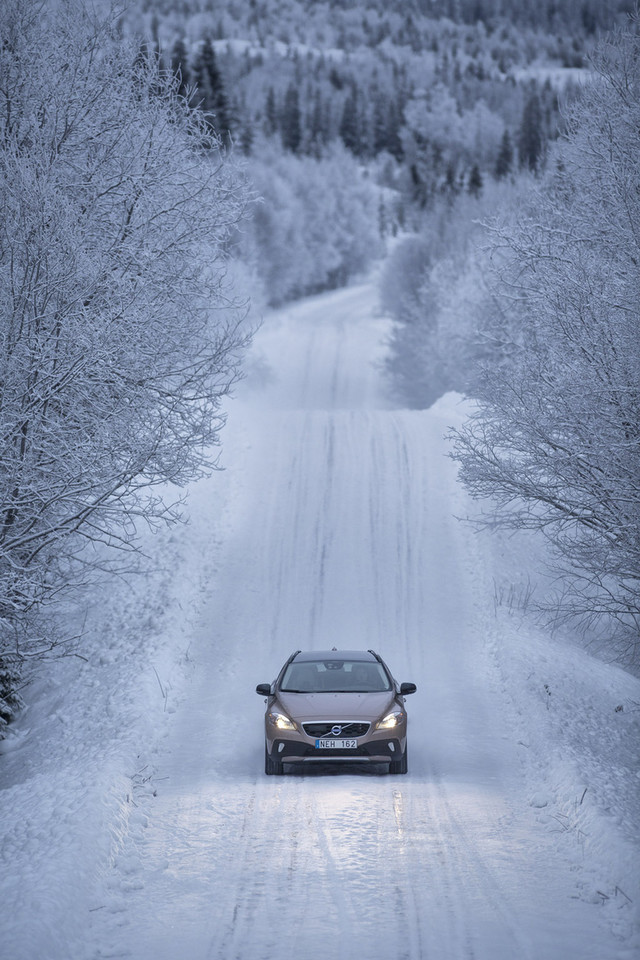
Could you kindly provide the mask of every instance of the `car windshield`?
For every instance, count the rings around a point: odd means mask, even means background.
[[[284,673],[280,688],[284,692],[306,693],[337,692],[353,693],[358,692],[377,692],[390,691],[392,687],[390,679],[381,663],[358,660],[321,660],[317,661],[291,662]]]

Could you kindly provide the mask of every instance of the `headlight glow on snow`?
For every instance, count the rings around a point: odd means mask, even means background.
[[[395,711],[388,714],[379,721],[376,726],[379,729],[388,729],[393,728],[398,725],[402,720],[405,714],[401,711]]]
[[[269,720],[280,730],[292,730],[296,729],[295,725],[285,714],[274,711],[269,713]]]

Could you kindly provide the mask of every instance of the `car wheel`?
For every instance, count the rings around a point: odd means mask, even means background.
[[[389,774],[406,774],[408,771],[408,748],[405,748],[404,752],[401,756],[399,760],[393,760],[389,765]]]
[[[265,746],[265,775],[282,775],[284,766],[282,762],[277,760],[272,759],[268,752],[266,745]]]

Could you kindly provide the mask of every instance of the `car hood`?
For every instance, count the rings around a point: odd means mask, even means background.
[[[371,693],[278,693],[278,699],[284,709],[291,718],[302,721],[315,720],[343,720],[362,719],[375,720],[391,707],[395,700],[395,694],[391,691]]]

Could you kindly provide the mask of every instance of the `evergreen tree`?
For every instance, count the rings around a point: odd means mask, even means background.
[[[401,126],[402,108],[399,100],[392,100],[389,103],[388,113],[387,140],[387,149],[398,161],[402,161],[404,155],[400,133]]]
[[[538,94],[534,91],[525,104],[518,139],[519,165],[533,172],[538,172],[542,165],[544,145],[542,127],[542,111]]]
[[[263,126],[264,132],[266,136],[272,136],[278,128],[278,113],[274,89],[270,86],[268,89],[265,104],[265,113]]]
[[[447,165],[446,169],[445,180],[442,189],[445,194],[449,199],[453,199],[459,191],[459,185],[456,176],[456,172],[454,164],[451,160]]]
[[[0,656],[0,739],[4,737],[3,728],[11,722],[22,705],[22,701],[18,692],[21,684],[20,672],[18,666],[18,657],[14,658],[10,654],[6,656]]]
[[[191,61],[190,70],[191,83],[194,88],[190,100],[190,105],[194,108],[198,108],[204,111],[207,109],[207,85],[204,64],[201,50],[197,50]]]
[[[468,192],[476,197],[481,193],[483,186],[483,181],[478,164],[476,162],[473,166],[470,172],[468,184]]]
[[[346,148],[350,150],[355,156],[361,155],[362,150],[361,124],[358,109],[357,94],[354,86],[346,99],[344,105],[339,131],[340,136]]]
[[[288,88],[285,97],[282,120],[282,140],[284,148],[294,153],[298,152],[301,144],[302,136],[301,119],[298,88],[292,84]]]
[[[239,140],[239,144],[242,151],[248,157],[252,152],[255,138],[254,125],[251,117],[245,111],[244,118],[240,131]]]
[[[206,101],[207,112],[213,114],[213,126],[218,134],[225,140],[231,129],[231,123],[230,110],[223,79],[219,70],[213,46],[208,36],[202,46],[201,55],[202,69],[207,88]]]
[[[373,120],[373,149],[376,154],[385,151],[392,152],[390,141],[390,125],[391,113],[389,100],[378,93],[375,98]]]
[[[186,46],[182,38],[178,38],[174,43],[171,54],[171,72],[179,79],[179,95],[186,98],[190,78]]]
[[[513,164],[513,147],[509,131],[505,129],[496,161],[495,168],[495,178],[500,179],[505,177],[511,172]]]
[[[319,155],[323,146],[327,144],[329,140],[329,134],[326,108],[319,90],[315,93],[313,108],[311,116],[310,126],[311,152]]]

